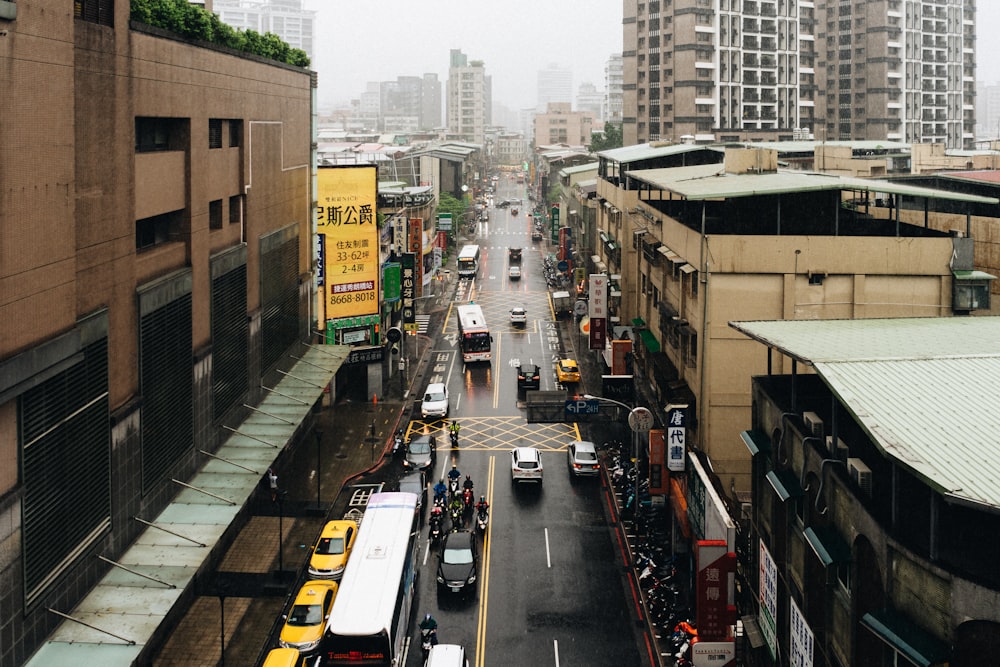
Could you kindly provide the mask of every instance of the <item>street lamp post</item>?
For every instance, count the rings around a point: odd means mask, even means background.
[[[585,394],[584,398],[588,400],[595,400],[610,403],[629,410],[628,422],[632,433],[632,450],[635,462],[635,482],[633,492],[633,519],[638,519],[639,495],[639,454],[640,450],[639,439],[640,433],[647,433],[653,427],[653,416],[650,410],[642,406],[631,407],[624,403],[614,399]]]
[[[321,506],[321,476],[322,472],[321,465],[322,437],[322,431],[319,427],[315,428],[315,433],[317,460],[316,468],[317,480],[317,494],[316,499],[317,511]]]

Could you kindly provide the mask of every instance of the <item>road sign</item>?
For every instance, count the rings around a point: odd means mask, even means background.
[[[561,260],[557,263],[557,267],[560,272],[566,272],[569,268],[569,263],[565,260]]]
[[[585,399],[567,400],[565,403],[565,411],[567,415],[584,415],[599,414],[599,401],[594,399],[587,400]]]
[[[642,433],[650,431],[654,424],[654,420],[652,412],[647,408],[640,406],[635,408],[629,413],[628,422],[631,429],[636,432]]]

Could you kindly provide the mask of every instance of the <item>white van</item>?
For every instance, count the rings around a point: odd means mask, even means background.
[[[452,644],[438,644],[432,646],[425,663],[425,667],[469,667],[469,663],[463,646]]]

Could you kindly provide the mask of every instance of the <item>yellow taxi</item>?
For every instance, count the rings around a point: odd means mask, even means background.
[[[348,520],[329,521],[325,526],[316,544],[313,548],[308,567],[308,573],[310,577],[320,579],[338,579],[342,576],[356,536],[358,527],[354,521]]]
[[[279,647],[296,649],[302,654],[308,654],[318,650],[325,628],[326,621],[332,608],[338,588],[337,582],[325,580],[314,580],[306,582],[298,592],[279,636]]]
[[[556,370],[557,382],[562,384],[571,383],[578,383],[581,379],[579,368],[575,359],[560,359],[556,364]]]
[[[300,654],[297,649],[285,648],[275,648],[269,652],[263,664],[263,667],[297,667],[299,663]]]

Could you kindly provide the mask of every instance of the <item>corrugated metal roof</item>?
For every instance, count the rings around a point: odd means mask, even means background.
[[[708,150],[714,150],[720,152],[725,152],[722,147],[687,144],[656,145],[646,143],[636,145],[611,149],[596,153],[600,157],[623,163],[632,162],[666,156],[677,155],[684,153]]]
[[[806,140],[803,141],[750,142],[746,146],[753,148],[760,148],[776,150],[780,153],[814,153],[817,147],[823,146],[840,147],[848,147],[855,151],[890,151],[894,153],[910,153],[912,144],[900,142],[868,140],[850,141],[822,141]],[[871,157],[884,157],[884,155],[874,155]]]
[[[887,457],[913,472],[941,494],[969,504],[1000,508],[1000,460],[997,455],[1000,421],[1000,317],[967,317],[747,322],[730,322],[731,327],[804,363],[810,364]]]
[[[560,175],[568,175],[592,171],[596,172],[599,166],[599,162],[591,162],[588,163],[566,167],[560,170]]]
[[[866,179],[792,170],[781,170],[769,173],[749,173],[735,174],[725,172],[723,164],[713,164],[645,170],[632,170],[625,172],[628,177],[647,184],[653,188],[672,192],[690,200],[718,199],[816,191],[846,190],[889,193],[904,196],[921,197],[991,204],[1000,203],[1000,199],[903,184],[898,182],[873,179]]]

